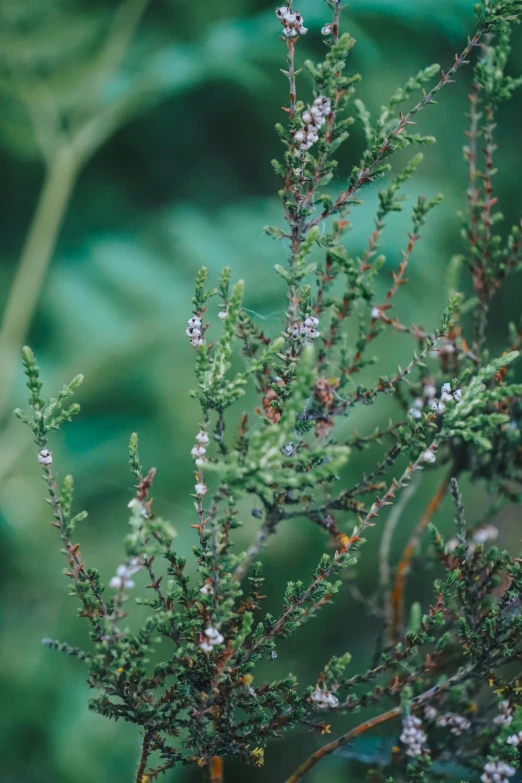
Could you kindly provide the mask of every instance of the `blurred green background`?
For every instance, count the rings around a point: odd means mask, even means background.
[[[187,554],[194,543],[191,512],[192,460],[187,456],[198,421],[197,405],[189,399],[194,355],[184,335],[195,273],[204,263],[214,283],[224,264],[247,281],[246,306],[273,336],[284,307],[283,291],[272,264],[284,261],[284,247],[263,235],[262,225],[282,223],[270,160],[282,153],[273,127],[285,102],[284,51],[273,6],[262,0],[123,0],[123,6],[99,0],[0,0],[0,308],[4,315],[4,341],[0,341],[0,558],[2,645],[0,656],[0,780],[4,783],[85,783],[133,780],[138,747],[137,729],[111,723],[87,710],[88,692],[81,663],[43,648],[42,636],[84,646],[88,637],[61,573],[62,565],[30,436],[10,412],[25,400],[24,381],[13,353],[27,340],[38,354],[48,393],[80,371],[87,377],[79,396],[83,411],[77,423],[65,427],[52,445],[58,472],[75,474],[78,506],[90,511],[79,533],[86,564],[96,564],[107,581],[120,561],[132,482],[126,466],[129,433],[139,431],[143,462],[159,469],[154,493],[156,510],[177,526],[179,551]],[[358,94],[375,110],[414,72],[435,61],[447,68],[473,28],[473,0],[352,0],[343,23],[357,40],[350,67],[364,75]],[[419,129],[439,138],[408,189],[409,195],[445,193],[445,200],[429,224],[408,268],[410,282],[397,297],[402,321],[434,326],[446,299],[445,277],[449,258],[461,249],[457,211],[463,204],[467,175],[462,156],[470,70],[419,117]],[[258,675],[273,679],[292,670],[308,685],[332,652],[352,651],[354,672],[370,663],[379,624],[345,593],[312,624],[280,647],[279,658]],[[317,530],[299,520],[282,528],[265,556],[269,604],[278,607],[286,579],[306,576],[328,544]],[[497,190],[508,225],[522,212],[520,164],[521,97],[500,111]],[[268,749],[264,771],[227,767],[226,780],[282,780],[321,739],[304,732]],[[519,320],[521,284],[514,280],[492,306],[491,349],[504,349],[507,318]],[[297,5],[311,31],[298,44],[298,60],[321,56],[323,46],[318,31],[329,15],[323,0],[303,0]],[[346,239],[353,253],[361,253],[371,228],[377,188],[369,188],[363,205],[352,214],[353,230]],[[366,432],[398,412],[390,400],[359,410],[343,426],[343,433]],[[364,770],[343,758],[333,758],[310,774],[309,781],[361,781]],[[382,245],[390,270],[396,267],[409,225],[408,211],[392,219]],[[435,469],[409,507],[397,534],[394,553],[404,544],[438,479]],[[413,348],[408,338],[390,336],[374,347],[385,357],[372,375],[408,360]],[[374,587],[377,531],[372,532],[357,573],[357,587],[366,595]],[[337,188],[363,148],[362,131],[356,125],[342,155]],[[511,507],[502,513],[500,543],[507,545],[520,541],[520,512]],[[417,566],[409,578],[409,596],[429,602],[431,573]],[[484,488],[463,486],[471,519],[484,507]],[[258,524],[245,503],[238,549],[247,545]],[[379,450],[353,456],[349,479],[374,465]],[[12,286],[31,224],[34,236],[15,291]],[[79,170],[62,150],[78,135]],[[513,73],[522,71],[522,37],[518,36],[512,61]],[[36,228],[32,217],[44,186],[48,198]],[[447,501],[437,518],[444,530],[451,529],[451,510]],[[164,778],[183,782],[199,778],[187,768]],[[297,83],[302,98],[311,96],[305,75]],[[250,395],[241,406],[250,411],[260,402]],[[359,718],[351,716],[335,724],[347,728]]]

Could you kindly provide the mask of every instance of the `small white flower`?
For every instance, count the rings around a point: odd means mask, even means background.
[[[307,33],[308,32],[308,28],[302,25],[301,25],[297,28],[299,33],[299,34],[303,35]]]
[[[228,311],[227,309],[223,309],[218,313],[218,317],[222,320],[226,319],[228,315]]]
[[[213,645],[209,642],[206,640],[204,640],[200,642],[200,649],[207,654],[212,652],[213,648]]]
[[[331,24],[327,24],[323,26],[321,30],[321,34],[325,36],[330,35],[333,31],[333,25]]]
[[[129,563],[118,566],[115,577],[110,579],[109,586],[114,589],[129,589],[134,587],[135,583],[130,577],[142,568],[142,565],[138,557],[130,559]]]
[[[339,702],[338,698],[333,694],[329,692],[327,699],[328,699],[328,703],[331,708],[335,708],[338,706]]]
[[[309,317],[305,318],[304,325],[308,327],[315,327],[319,324],[319,320],[317,317],[313,316],[307,316]]]
[[[409,409],[409,415],[413,418],[417,420],[418,420],[422,418],[422,414],[420,410],[416,407],[413,407]]]
[[[205,445],[209,443],[209,437],[208,433],[204,430],[202,430],[197,434],[195,439],[201,444]]]
[[[39,451],[38,455],[38,459],[39,463],[44,465],[48,465],[52,464],[52,453],[48,449],[44,448]]]
[[[131,579],[126,580],[118,576],[110,578],[109,585],[111,588],[120,590],[134,588],[134,583]]]
[[[446,393],[451,393],[451,384],[447,382],[445,383],[443,383],[441,387],[441,394]]]
[[[431,407],[434,412],[440,415],[441,414],[446,410],[446,406],[443,402],[439,401],[434,401],[436,402],[433,402]]]
[[[195,492],[198,497],[202,497],[208,492],[208,488],[204,483],[200,482],[198,482],[195,486]]]
[[[311,695],[311,698],[318,707],[322,709],[333,708],[337,707],[339,702],[337,697],[333,694],[328,691],[323,690],[317,687]]]
[[[190,326],[186,329],[186,335],[192,338],[200,337],[201,333],[201,332],[199,328]]]
[[[211,626],[210,626],[205,629],[205,634],[209,640],[210,644],[215,645],[221,644],[224,642],[224,638],[219,631],[219,630]]]
[[[200,589],[200,593],[204,595],[210,595],[213,593],[212,586],[210,582],[206,582]]]
[[[195,458],[201,457],[205,455],[206,451],[206,449],[204,445],[200,444],[201,445],[195,445],[191,450],[191,455]]]
[[[201,327],[201,319],[197,317],[191,317],[187,322],[188,326],[193,328],[197,328]]]
[[[456,548],[459,544],[459,541],[455,536],[447,541],[445,548],[446,553],[452,553]]]
[[[462,390],[460,389],[456,389],[453,393],[453,397],[456,402],[459,402],[461,398],[462,392]]]
[[[520,743],[520,738],[518,734],[513,734],[515,735],[510,735],[506,740],[506,744],[517,747]]]
[[[195,465],[199,468],[203,468],[206,463],[207,463],[207,459],[204,457],[200,457],[195,460]]]
[[[307,110],[303,112],[302,117],[303,122],[308,125],[312,122],[312,115],[310,111],[311,110]]]
[[[289,10],[287,6],[282,6],[278,8],[277,8],[275,12],[278,18],[281,19],[285,19],[286,15],[287,15]]]
[[[452,402],[453,400],[453,395],[448,393],[442,393],[441,396],[441,400],[443,403]]]
[[[319,106],[313,105],[310,109],[310,113],[314,118],[322,116],[322,112]]]
[[[472,536],[472,540],[476,543],[481,544],[490,541],[496,540],[499,534],[498,528],[492,525],[485,525],[474,532]]]
[[[428,449],[423,452],[421,456],[421,460],[430,464],[435,462],[436,460],[436,454],[432,449]]]
[[[318,330],[314,328],[310,328],[307,335],[309,339],[315,340],[315,339],[319,338],[320,334]]]
[[[436,389],[434,385],[430,384],[426,384],[424,387],[424,393],[425,397],[427,400],[431,400],[435,397],[436,393]]]
[[[294,141],[298,144],[300,144],[304,141],[305,137],[305,133],[303,130],[299,130],[295,133],[294,137]]]
[[[433,720],[437,715],[437,710],[434,706],[429,705],[425,708],[424,712],[425,718],[429,720]]]
[[[134,497],[128,504],[128,508],[134,508],[138,509],[141,516],[146,517],[148,516],[148,512],[146,506],[139,501],[137,497]]]
[[[374,319],[379,319],[381,316],[381,310],[377,307],[373,307],[371,311],[371,318]]]
[[[190,341],[192,346],[196,348],[203,344],[204,340],[203,336],[200,335],[192,337]]]

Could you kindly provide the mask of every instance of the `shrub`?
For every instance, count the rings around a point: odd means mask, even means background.
[[[155,516],[150,494],[156,471],[141,468],[136,434],[130,440],[130,467],[135,479],[125,557],[106,589],[97,571],[84,563],[74,530],[87,514],[73,512],[73,479],[68,475],[58,487],[48,435],[79,413],[79,405],[68,401],[83,380],[79,375],[50,400],[44,398],[36,359],[28,347],[21,353],[30,391],[29,412],[15,412],[33,431],[54,520],[67,562],[66,575],[90,629],[91,645],[85,650],[47,639],[47,646],[82,660],[87,667],[92,709],[104,716],[137,724],[143,737],[136,782],[152,781],[176,765],[197,765],[211,781],[220,781],[227,758],[261,766],[268,743],[301,726],[323,735],[330,732],[329,716],[356,712],[371,704],[374,716],[317,750],[287,780],[295,783],[323,758],[384,722],[395,720],[400,741],[383,765],[389,780],[424,781],[433,775],[460,774],[487,782],[509,780],[518,764],[522,722],[516,710],[522,693],[518,672],[522,655],[521,560],[490,545],[497,531],[490,521],[503,504],[519,499],[521,391],[513,376],[522,330],[510,324],[505,353],[491,358],[488,348],[488,306],[506,277],[522,267],[521,227],[497,235],[498,213],[493,190],[496,110],[522,82],[506,74],[511,25],[522,16],[521,0],[485,0],[476,7],[477,30],[448,70],[426,91],[439,69],[434,65],[411,77],[374,119],[360,100],[353,101],[368,147],[338,194],[330,188],[337,167],[333,157],[355,119],[345,114],[359,77],[345,71],[354,40],[340,29],[341,3],[330,0],[331,19],[322,28],[327,50],[323,63],[305,62],[314,95],[309,105],[296,97],[298,37],[308,32],[299,13],[290,5],[277,10],[287,54],[289,97],[285,123],[277,127],[284,149],[283,159],[272,163],[280,181],[285,227],[266,226],[266,232],[288,250],[288,264],[274,266],[287,291],[287,308],[281,335],[266,336],[242,304],[244,283],[231,284],[231,269],[224,270],[216,288],[208,288],[205,268],[198,275],[186,337],[195,350],[196,389],[191,394],[201,409],[201,428],[190,447],[195,464],[194,513],[196,580],[187,578],[171,523]],[[467,204],[462,213],[462,249],[450,262],[449,304],[431,333],[390,313],[429,215],[441,199],[416,199],[404,251],[384,300],[377,299],[376,287],[385,259],[377,250],[390,213],[403,210],[402,185],[415,174],[423,156],[414,155],[380,192],[375,225],[362,258],[352,257],[344,240],[364,187],[391,171],[390,159],[401,149],[432,144],[433,138],[413,132],[414,119],[475,58],[469,115]],[[382,530],[378,586],[371,605],[383,624],[377,659],[366,671],[349,672],[350,654],[330,658],[314,682],[302,689],[293,674],[274,682],[258,682],[258,663],[277,657],[278,646],[334,598],[359,557],[370,529],[382,523],[384,507],[393,505]],[[284,520],[301,517],[322,528],[331,553],[322,555],[312,576],[289,584],[277,617],[263,610],[265,587],[259,555]],[[446,543],[431,525],[431,554],[443,567],[434,584],[434,602],[425,612],[415,603],[405,623],[404,585],[413,554],[448,490],[455,503],[455,537]],[[395,527],[403,509],[432,463],[445,466],[444,479],[393,571],[388,558]],[[416,346],[410,362],[391,376],[377,374],[371,386],[356,385],[354,376],[375,364],[368,347],[387,329],[410,338]],[[357,406],[377,404],[386,395],[395,397],[398,416],[388,429],[345,439],[340,428]],[[457,478],[463,474],[486,485],[493,502],[485,517],[467,524]],[[247,494],[255,498],[259,530],[245,553],[233,551],[233,534],[240,524],[237,502]],[[380,443],[383,455],[373,471],[348,488],[343,481],[343,468],[359,451]],[[145,572],[148,583],[140,628],[128,628],[125,609],[137,572]],[[255,414],[232,419],[248,384],[255,386],[260,402]],[[471,272],[472,294],[458,295],[465,271]],[[219,301],[218,318],[206,323],[208,303]],[[382,478],[396,464],[399,477],[386,484]],[[400,109],[419,92],[421,98],[408,112]],[[243,357],[243,369],[236,371],[233,356]],[[349,328],[357,318],[355,341]]]

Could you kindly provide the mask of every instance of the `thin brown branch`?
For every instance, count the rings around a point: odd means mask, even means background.
[[[398,706],[376,716],[362,723],[358,726],[324,746],[314,753],[287,779],[286,783],[297,783],[315,766],[325,757],[333,753],[368,731],[401,715],[402,709]],[[442,692],[456,684],[468,679],[475,670],[475,666],[470,666],[440,684],[434,686],[413,699],[410,706],[414,709],[435,698]]]
[[[404,550],[396,572],[393,590],[391,596],[391,614],[390,641],[393,645],[398,642],[404,615],[404,591],[408,572],[413,558],[425,531],[445,497],[451,479],[455,472],[453,467],[445,477],[430,501],[422,517],[410,538]]]

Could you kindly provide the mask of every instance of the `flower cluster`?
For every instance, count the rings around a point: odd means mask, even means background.
[[[203,329],[201,320],[198,316],[194,316],[187,320],[188,325],[186,331],[187,336],[190,338],[190,342],[193,347],[197,348],[204,343]]]
[[[206,447],[209,442],[209,438],[208,434],[205,430],[201,430],[196,437],[196,440],[199,442],[191,449],[191,454],[195,461],[196,466],[201,469],[206,462]]]
[[[337,697],[332,693],[326,690],[323,690],[319,688],[316,688],[311,695],[311,700],[321,709],[336,708],[339,702]]]
[[[459,736],[464,732],[470,730],[471,724],[469,720],[457,714],[451,713],[446,713],[437,718],[437,726],[442,727],[450,727],[451,734],[455,736]]]
[[[311,340],[317,339],[320,335],[320,333],[317,329],[320,320],[314,316],[307,316],[303,322],[298,322],[293,325],[291,334],[294,339]]]
[[[293,12],[288,6],[282,6],[276,9],[276,14],[283,26],[283,34],[290,38],[295,37],[301,34],[306,34],[308,30],[307,28],[303,26],[303,19],[301,14],[297,12]]]
[[[295,143],[298,144],[301,150],[308,150],[319,138],[319,130],[325,123],[327,118],[331,111],[331,104],[329,99],[325,96],[319,95],[314,101],[313,105],[303,112],[302,120],[305,126],[296,132],[294,138]]]
[[[513,719],[513,709],[510,704],[508,700],[503,700],[499,705],[499,714],[493,718],[493,723],[497,726],[506,727],[510,725]]]
[[[496,526],[488,524],[481,527],[474,531],[472,535],[472,539],[474,543],[479,544],[483,544],[497,539],[499,534],[499,530]]]
[[[520,731],[516,734],[510,735],[506,740],[506,744],[516,747],[521,743],[522,743],[522,731]]]
[[[138,557],[134,557],[127,564],[123,564],[118,567],[116,572],[116,576],[112,577],[109,583],[110,588],[121,590],[133,588],[135,584],[131,577],[143,567]]]
[[[203,652],[208,653],[212,652],[214,646],[224,643],[224,637],[215,627],[210,626],[206,628],[204,635],[201,640],[199,645]]]
[[[206,447],[209,442],[209,436],[206,430],[200,430],[196,437],[197,444],[191,449],[191,456],[194,458],[195,464],[198,469],[197,478],[198,480],[195,486],[195,492],[198,497],[203,497],[209,489],[202,480],[202,470],[206,462]]]
[[[485,525],[472,532],[471,539],[472,543],[469,543],[468,552],[472,553],[475,549],[475,545],[482,544],[498,539],[499,532],[497,527],[493,525]],[[459,540],[455,537],[453,537],[446,542],[446,552],[452,553],[459,544]]]
[[[508,779],[515,774],[516,770],[510,765],[503,762],[496,762],[490,761],[485,764],[484,769],[484,774],[482,774],[481,779],[482,783],[508,783]]]
[[[423,751],[423,746],[426,741],[427,737],[422,728],[422,723],[420,719],[412,715],[409,715],[403,719],[403,730],[400,736],[400,741],[409,747],[406,752],[410,757],[417,757],[421,755]]]
[[[433,411],[434,411],[438,414],[444,413],[447,403],[452,401],[459,402],[461,398],[461,389],[456,389],[451,391],[451,383],[444,383],[441,387],[441,395],[439,400],[434,399],[431,406]]]

